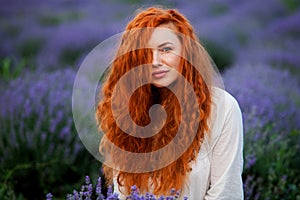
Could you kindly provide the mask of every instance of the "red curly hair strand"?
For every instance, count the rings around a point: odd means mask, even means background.
[[[113,174],[114,169],[106,165],[103,166],[105,178],[111,183],[115,175],[119,185],[127,195],[129,194],[131,186],[136,185],[142,192],[151,191],[155,194],[160,195],[168,195],[172,188],[178,190],[182,189],[187,183],[187,175],[192,170],[191,165],[196,159],[205,135],[209,133],[208,121],[211,113],[211,100],[210,85],[212,80],[211,63],[210,58],[198,39],[189,21],[181,14],[177,10],[171,9],[165,9],[157,7],[152,7],[138,13],[135,17],[127,26],[115,58],[112,63],[107,78],[104,83],[102,89],[102,97],[97,106],[96,117],[99,124],[99,129],[104,132],[111,143],[128,152],[141,153],[146,153],[155,151],[170,143],[177,133],[179,125],[183,123],[184,137],[180,138],[176,148],[181,149],[186,149],[182,155],[176,160],[165,167],[148,172],[138,173],[133,173],[120,170]],[[192,105],[189,102],[190,95],[185,89],[186,85],[181,85],[175,84],[174,88],[180,92],[182,99],[178,100],[174,94],[168,88],[157,88],[151,84],[147,84],[140,87],[129,97],[128,91],[133,84],[139,82],[141,77],[147,78],[150,72],[144,71],[139,78],[133,78],[126,84],[120,85],[120,92],[114,98],[114,102],[112,102],[113,91],[122,76],[136,66],[147,64],[151,63],[152,55],[151,50],[146,48],[142,49],[138,48],[142,44],[147,43],[151,35],[151,31],[134,31],[138,29],[151,27],[154,28],[162,25],[166,25],[175,32],[179,32],[178,37],[182,44],[182,56],[178,71],[192,87],[197,98],[197,103]],[[145,126],[150,123],[149,110],[152,105],[157,103],[161,104],[167,114],[163,127],[158,134],[151,137],[143,138],[138,138],[124,132],[117,124],[112,111],[112,106],[121,112],[126,106],[134,123],[139,126]],[[121,154],[108,148],[107,140],[102,140],[100,144],[99,151],[109,153],[113,162],[116,166],[129,165],[133,168],[142,168],[149,163],[133,163]],[[129,132],[133,133],[137,130],[134,124],[127,123],[126,116],[119,115],[118,120]],[[190,127],[194,127],[198,126],[196,135],[189,146],[187,148],[190,132]],[[192,110],[199,110],[199,115],[194,115],[189,113],[185,113],[183,107]],[[162,153],[160,160],[166,158],[173,154],[172,150]],[[187,115],[188,121],[182,121],[183,115]],[[123,99],[128,99],[129,104],[125,105]],[[184,102],[183,106],[178,102]]]

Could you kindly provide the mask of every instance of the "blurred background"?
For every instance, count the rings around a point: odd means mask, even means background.
[[[243,175],[245,199],[300,199],[300,69],[300,0],[191,0],[187,1],[179,0],[59,0],[0,0],[0,160],[0,199],[45,199],[47,193],[51,192],[57,199],[65,199],[67,194],[79,189],[87,174],[94,183],[101,174],[101,164],[89,154],[78,138],[72,116],[71,102],[73,82],[77,71],[82,61],[91,50],[104,40],[122,31],[133,16],[137,9],[153,5],[161,5],[179,10],[189,19],[201,41],[212,57],[222,74],[226,89],[239,101],[243,114],[245,130],[244,140],[244,171]]]

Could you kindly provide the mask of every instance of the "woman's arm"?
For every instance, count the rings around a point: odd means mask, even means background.
[[[218,200],[239,200],[243,199],[243,185],[241,176],[243,168],[243,131],[242,116],[240,108],[236,100],[229,94],[225,91],[225,102],[224,107],[217,112],[225,112],[225,117],[218,126],[222,126],[221,133],[214,145],[212,151],[211,163],[210,186],[204,199],[209,200],[217,199]]]

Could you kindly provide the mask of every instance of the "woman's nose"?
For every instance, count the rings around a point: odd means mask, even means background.
[[[158,51],[153,51],[153,58],[152,63],[153,67],[157,67],[162,66],[162,63],[160,55]]]

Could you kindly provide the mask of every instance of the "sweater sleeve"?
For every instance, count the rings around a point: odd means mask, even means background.
[[[226,92],[225,97],[225,103],[220,111],[224,112],[224,116],[222,120],[216,122],[221,128],[221,132],[219,136],[214,143],[212,151],[211,160],[211,164],[210,183],[209,188],[205,196],[204,200],[239,200],[243,199],[243,187],[241,174],[243,169],[243,129],[242,116],[240,108],[236,100],[230,94]]]

